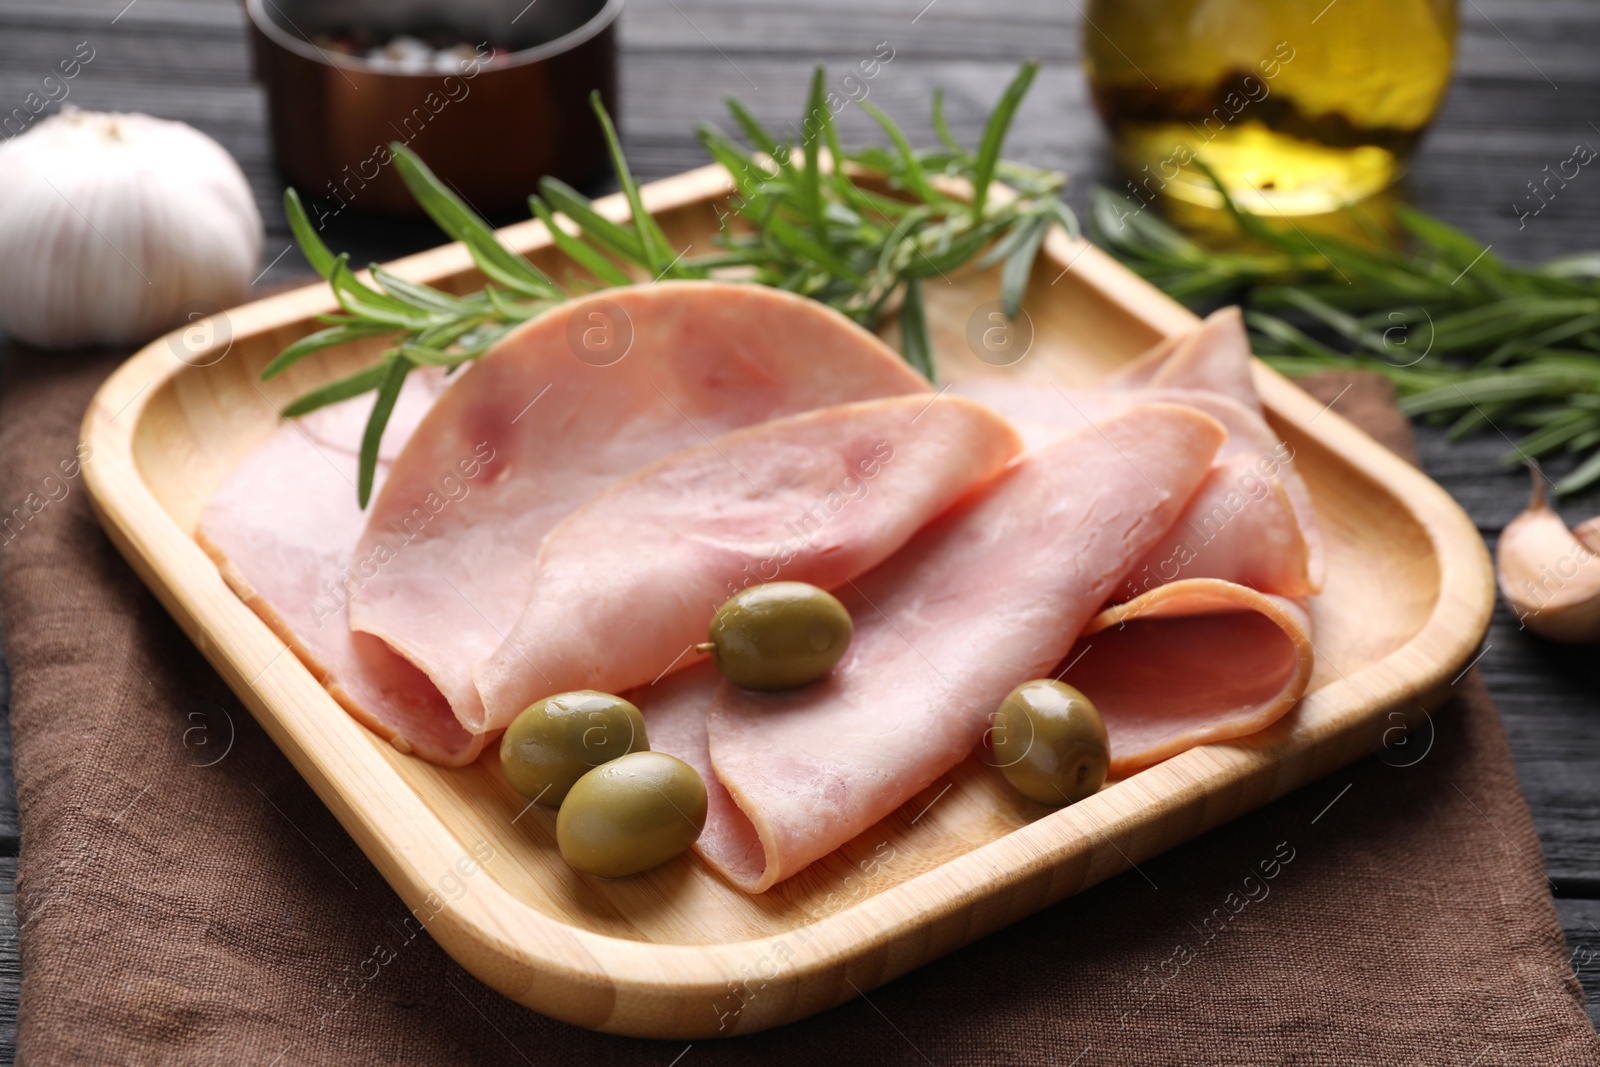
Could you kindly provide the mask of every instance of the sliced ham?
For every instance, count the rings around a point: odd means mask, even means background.
[[[1257,412],[1233,397],[1210,391],[1152,386],[1100,386],[1070,389],[994,377],[964,380],[951,385],[950,392],[986,403],[1015,423],[1030,449],[1039,448],[1140,403],[1158,402],[1186,404],[1213,416],[1228,429],[1228,438],[1218,458],[1222,462],[1236,461],[1227,476],[1237,485],[1241,477],[1251,483],[1242,487],[1248,493],[1257,479],[1277,482],[1293,512],[1299,543],[1287,545],[1285,555],[1263,563],[1276,584],[1260,588],[1277,595],[1304,596],[1320,590],[1325,574],[1324,554],[1310,491],[1296,469],[1292,449],[1282,442]],[[1184,572],[1185,577],[1210,576],[1209,570],[1199,569]],[[1208,505],[1199,517],[1213,510]]]
[[[1021,441],[1006,421],[984,405],[961,399],[917,394],[825,408],[735,431],[681,452],[614,484],[556,526],[545,538],[531,581],[531,596],[506,641],[475,670],[489,729],[503,728],[534,699],[583,687],[615,692],[645,683],[695,659],[690,646],[703,641],[716,608],[742,587],[774,580],[801,581],[832,589],[876,566],[974,486],[995,476],[1021,449]]]
[[[1116,373],[1107,383],[1112,385],[1192,389],[1217,393],[1238,401],[1259,415],[1262,410],[1253,379],[1249,338],[1238,306],[1230,306],[1214,312],[1191,332],[1161,341]]]
[[[398,455],[450,382],[445,370],[437,368],[418,368],[409,374],[397,398],[379,445],[379,484]],[[323,448],[358,457],[361,440],[371,409],[371,399],[362,397],[320,408],[294,419],[293,427],[284,426]]]
[[[356,502],[357,453],[371,401],[352,400],[320,410],[296,424],[282,425],[229,475],[202,513],[197,538],[236,593],[282,638],[328,690],[352,715],[400,749],[444,765],[464,765],[477,757],[485,740],[461,728],[434,684],[377,638],[350,631],[346,613],[346,576],[382,566],[378,559],[357,557],[352,551],[365,520]],[[378,477],[442,387],[442,376],[431,371],[414,373],[403,390],[381,446]],[[469,484],[457,470],[453,492]]]
[[[1192,390],[1225,396],[1246,408],[1258,418],[1247,436],[1260,455],[1282,466],[1279,476],[1299,518],[1306,545],[1310,593],[1321,589],[1326,571],[1324,552],[1309,490],[1293,466],[1294,453],[1259,419],[1264,413],[1254,382],[1250,343],[1239,307],[1226,307],[1211,314],[1192,332],[1162,341],[1114,375],[1105,384],[1114,387],[1138,387]]]
[[[1152,386],[1153,380],[1177,347],[1189,334],[1168,334],[1119,368],[1110,378],[1119,387],[1135,388]]]
[[[396,559],[352,595],[351,626],[381,638],[430,676],[469,730],[482,731],[488,722],[471,673],[476,662],[492,654],[515,626],[530,595],[540,543],[555,525],[611,483],[675,452],[744,426],[832,404],[928,391],[927,383],[875,337],[817,302],[757,285],[676,282],[607,291],[552,310],[516,330],[467,372],[436,404],[395,462],[356,547],[359,556],[390,546]],[[432,516],[418,510],[462,457],[489,454],[487,477],[463,500]]]
[[[1131,599],[1164,584],[1182,579],[1218,578],[1278,596],[1301,597],[1313,592],[1309,576],[1310,551],[1283,483],[1262,476],[1257,456],[1241,454],[1218,461],[1168,533],[1135,565],[1115,596],[1119,600]]]
[[[997,377],[984,377],[960,380],[948,386],[948,394],[966,397],[987,404],[1015,423],[1030,448],[1042,447],[1142,403],[1175,403],[1195,407],[1221,422],[1229,434],[1221,455],[1284,453],[1288,452],[1261,416],[1245,404],[1219,393],[1190,389],[1106,385],[1069,388]]]
[[[802,689],[764,695],[721,686],[707,724],[710,757],[716,774],[755,831],[761,850],[760,864],[737,865],[703,852],[733,884],[755,893],[785,879],[874,824],[962,759],[981,737],[988,715],[1011,688],[1054,667],[1132,564],[1156,543],[1206,476],[1226,433],[1216,421],[1187,406],[1152,405],[1135,408],[1023,459],[986,490],[935,521],[881,566],[839,591],[857,624],[849,653],[826,679]]]
[[[694,847],[707,863],[737,885],[758,883],[764,870],[764,850],[753,824],[742,812],[716,774],[711,762],[708,740],[708,713],[722,680],[707,660],[683,670],[674,672],[658,682],[629,692],[627,698],[641,710],[652,750],[674,755],[698,770],[707,788],[708,807],[706,824]]]
[[[1309,633],[1309,617],[1301,604],[1216,579],[1189,579],[1168,584],[1102,612],[1089,623],[1076,647],[1068,654],[1062,679],[1092,699],[1107,725],[1113,776],[1124,776],[1197,745],[1237,738],[1260,731],[1278,720],[1301,698],[1312,673],[1314,655]]]

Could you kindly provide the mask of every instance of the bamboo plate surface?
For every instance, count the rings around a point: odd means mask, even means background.
[[[607,882],[577,875],[558,857],[551,814],[525,805],[504,783],[492,756],[467,769],[445,770],[401,754],[349,718],[265,624],[231,592],[192,536],[203,505],[231,469],[274,428],[286,401],[373,356],[376,346],[314,357],[269,383],[258,372],[283,346],[316,328],[313,316],[337,309],[326,285],[316,285],[247,305],[147,346],[107,379],[85,416],[82,433],[94,452],[85,474],[98,515],[114,543],[348,830],[428,932],[467,969],[517,1002],[582,1026],[629,1034],[689,1039],[754,1031],[804,1017],[844,1001],[1302,785],[1377,748],[1386,731],[1421,720],[1478,645],[1493,603],[1490,563],[1475,528],[1443,489],[1261,364],[1255,374],[1273,426],[1295,450],[1328,544],[1329,582],[1313,606],[1317,669],[1303,702],[1273,728],[1246,740],[1197,748],[1124,780],[1069,808],[1051,813],[1017,798],[991,769],[970,760],[843,849],[758,898],[727,887],[692,854],[635,879]],[[1067,385],[1093,380],[1162,336],[1191,327],[1193,316],[1096,249],[1055,231],[1046,242],[1026,301],[1035,336],[1027,356],[1004,370],[978,360],[965,340],[974,309],[996,295],[995,276],[968,274],[925,287],[943,377],[1001,373]],[[728,185],[722,171],[710,167],[646,186],[645,201],[677,246],[709,244]],[[482,283],[462,245],[450,245],[393,263],[396,275],[458,292]],[[537,221],[502,230],[504,239],[554,275],[569,269]],[[601,204],[612,218],[626,218],[626,204],[613,197]]]

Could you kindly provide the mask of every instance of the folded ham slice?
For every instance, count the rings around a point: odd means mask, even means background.
[[[1183,579],[1218,578],[1246,585],[1258,591],[1281,596],[1304,597],[1313,591],[1309,577],[1310,551],[1288,494],[1280,481],[1262,476],[1258,457],[1243,453],[1218,461],[1167,534],[1134,566],[1114,597],[1119,600],[1131,599],[1164,584]]]
[[[1056,386],[992,377],[955,382],[949,392],[986,403],[1015,423],[1030,448],[1039,448],[1140,403],[1159,402],[1186,404],[1213,416],[1228,429],[1228,438],[1218,460],[1233,463],[1224,476],[1229,484],[1218,483],[1218,497],[1188,519],[1198,520],[1195,540],[1209,543],[1206,516],[1214,516],[1219,503],[1230,516],[1240,513],[1235,500],[1222,500],[1230,487],[1247,500],[1262,499],[1257,483],[1270,481],[1281,487],[1283,499],[1272,493],[1272,509],[1285,500],[1292,511],[1297,537],[1275,540],[1273,547],[1283,554],[1262,562],[1261,577],[1269,576],[1274,584],[1258,587],[1275,594],[1297,597],[1320,591],[1325,575],[1323,548],[1310,492],[1295,466],[1293,450],[1281,441],[1259,413],[1259,403],[1246,404],[1231,395],[1200,389],[1131,384],[1065,389]],[[1260,507],[1250,517],[1286,531],[1276,515],[1265,515]],[[1182,577],[1205,577],[1212,572],[1186,564]],[[1238,361],[1248,371],[1248,351]]]
[[[1239,307],[1231,306],[1216,311],[1189,333],[1163,340],[1121,369],[1106,384],[1125,386],[1192,389],[1218,393],[1241,403],[1257,414],[1263,411],[1254,384],[1249,340]]]
[[[1238,306],[1216,310],[1192,332],[1162,341],[1114,375],[1105,384],[1112,387],[1138,387],[1192,390],[1222,395],[1238,403],[1258,417],[1248,436],[1258,454],[1282,464],[1279,476],[1299,519],[1306,543],[1309,592],[1319,591],[1325,579],[1326,567],[1323,548],[1309,490],[1293,466],[1294,453],[1259,419],[1264,413],[1255,385],[1249,338]]]
[[[721,686],[707,724],[710,758],[718,778],[754,829],[761,860],[735,866],[716,845],[701,851],[733,884],[756,893],[790,876],[881,819],[963,758],[981,737],[988,715],[1016,683],[1048,674],[1133,563],[1157,543],[1207,474],[1226,433],[1215,420],[1189,407],[1150,405],[1133,409],[1024,458],[984,491],[935,521],[881,566],[839,591],[857,625],[850,651],[826,679],[797,691],[762,694]],[[709,831],[713,843],[738,839],[724,828]]]
[[[433,679],[467,728],[480,733],[488,722],[472,676],[474,663],[494,653],[517,622],[530,596],[540,542],[554,526],[612,482],[675,452],[740,427],[837,403],[928,391],[928,384],[878,339],[817,302],[758,285],[675,282],[611,290],[552,310],[515,331],[470,369],[436,404],[395,462],[371,509],[356,555],[388,549],[396,558],[352,595],[351,626],[384,640]],[[466,498],[430,516],[423,503],[464,456],[490,454],[487,475]]]
[[[1287,453],[1262,417],[1245,404],[1223,394],[1202,390],[1163,387],[1105,385],[1069,388],[998,377],[962,379],[949,385],[948,393],[985,403],[1015,423],[1030,448],[1042,447],[1142,403],[1181,403],[1197,408],[1221,422],[1229,435],[1220,455]]]
[[[1188,579],[1168,584],[1102,612],[1089,623],[1076,647],[1068,655],[1061,679],[1088,695],[1102,715],[1109,735],[1112,776],[1124,776],[1200,744],[1238,738],[1262,730],[1284,715],[1302,697],[1312,672],[1314,657],[1307,612],[1300,604],[1217,579]]]
[[[503,728],[534,699],[583,687],[618,693],[697,659],[690,647],[703,640],[716,609],[738,589],[772,580],[800,581],[832,589],[874,567],[973,487],[997,474],[1021,449],[1021,439],[1004,419],[983,405],[958,398],[916,395],[834,406],[736,431],[678,453],[612,486],[557,525],[545,538],[531,581],[531,597],[504,644],[475,670],[489,729]]]
[[[371,402],[357,399],[322,409],[297,423],[282,426],[233,470],[202,512],[197,537],[231,587],[294,651],[325,687],[353,716],[400,749],[448,767],[475,760],[485,741],[462,728],[434,684],[377,638],[350,631],[346,614],[346,578],[361,562],[352,551],[364,523],[355,495],[358,448]],[[439,371],[411,374],[395,409],[380,448],[378,478],[444,385]],[[458,470],[451,486],[467,485]]]

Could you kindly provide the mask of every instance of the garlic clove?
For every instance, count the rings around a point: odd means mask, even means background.
[[[1575,643],[1600,640],[1600,517],[1588,520],[1573,531],[1546,502],[1542,472],[1532,465],[1533,492],[1528,508],[1505,528],[1499,539],[1496,555],[1498,581],[1502,595],[1524,626],[1552,640]]]
[[[223,310],[244,298],[259,267],[264,228],[247,179],[225,149],[193,127],[144,115],[94,113],[69,108],[0,145],[0,331],[41,349],[143,343],[190,318]]]
[[[1575,538],[1591,551],[1600,554],[1600,515],[1584,521],[1572,529]]]

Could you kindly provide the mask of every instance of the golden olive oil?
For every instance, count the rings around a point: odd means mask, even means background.
[[[1147,203],[1164,194],[1195,204],[1216,205],[1219,198],[1197,162],[1212,170],[1241,205],[1258,212],[1304,215],[1325,213],[1380,192],[1397,179],[1448,88],[1456,33],[1455,0],[1111,0],[1092,0],[1083,25],[1085,63],[1095,104],[1111,132],[1117,158],[1129,181],[1123,192]]]

